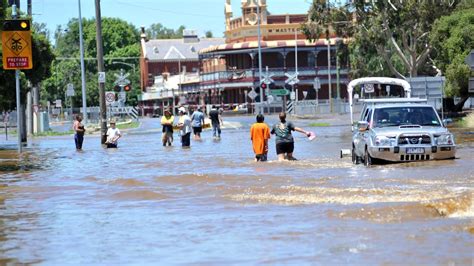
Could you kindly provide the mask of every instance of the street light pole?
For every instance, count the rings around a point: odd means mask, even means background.
[[[80,50],[81,75],[82,93],[82,100],[83,114],[84,124],[87,124],[88,118],[86,98],[86,87],[85,68],[84,57],[83,36],[82,25],[81,4],[81,0],[78,0],[79,20]]]
[[[257,14],[258,20],[257,18],[258,30],[258,48],[259,68],[259,79],[258,86],[260,87],[261,83],[262,75],[262,64],[261,45],[261,18],[260,9],[259,5],[258,0],[255,0],[255,2],[257,6]],[[262,88],[260,88],[260,108],[260,113],[264,113],[263,101],[263,97],[264,93]]]

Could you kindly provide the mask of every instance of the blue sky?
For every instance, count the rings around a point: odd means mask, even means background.
[[[187,29],[197,29],[200,35],[204,35],[204,31],[211,30],[215,37],[222,37],[225,29],[224,20],[224,6],[225,0],[101,0],[101,6],[102,16],[114,17],[118,17],[131,23],[137,27],[143,26],[148,26],[154,23],[161,23],[167,27],[172,28],[177,28],[181,25],[185,25]],[[78,17],[78,0],[33,0],[33,19],[37,22],[45,22],[52,35],[58,25],[66,25],[69,20],[74,17]],[[267,0],[268,9],[272,14],[301,13],[306,13],[310,4],[310,0]],[[82,12],[83,18],[93,18],[95,14],[94,0],[81,0]],[[241,0],[232,0],[234,16],[240,16],[240,6]],[[26,11],[26,0],[21,0],[21,4],[22,11]]]

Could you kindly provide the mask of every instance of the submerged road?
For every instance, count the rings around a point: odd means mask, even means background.
[[[297,126],[316,132],[317,138],[310,142],[301,135],[296,135],[295,152],[296,162],[276,162],[274,139],[270,141],[269,163],[255,163],[248,132],[254,117],[233,117],[224,119],[233,126],[224,130],[221,141],[212,141],[211,131],[205,131],[201,142],[192,141],[190,149],[181,149],[177,133],[173,147],[161,147],[159,119],[143,119],[140,129],[126,131],[116,150],[101,148],[98,135],[86,135],[83,152],[75,151],[72,136],[37,138],[32,140],[25,153],[18,157],[15,150],[0,150],[0,263],[87,264],[116,264],[135,263],[166,264],[187,263],[210,264],[388,264],[471,265],[474,260],[474,203],[474,147],[473,136],[454,129],[458,143],[458,159],[454,160],[382,165],[368,168],[352,164],[349,158],[339,159],[339,149],[350,147],[350,128],[338,119],[331,120],[329,127],[308,127],[313,120],[293,120]],[[277,121],[275,116],[265,118],[270,125]]]

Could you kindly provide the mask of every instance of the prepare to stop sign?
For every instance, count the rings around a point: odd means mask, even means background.
[[[32,54],[31,43],[30,20],[5,20],[2,24],[2,34],[3,68],[7,70],[10,69],[33,69]]]

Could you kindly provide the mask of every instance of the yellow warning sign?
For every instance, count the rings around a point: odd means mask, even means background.
[[[31,35],[30,31],[2,31],[2,41],[3,63],[3,68],[7,70],[8,69],[32,69],[33,65],[32,57],[31,40]]]

